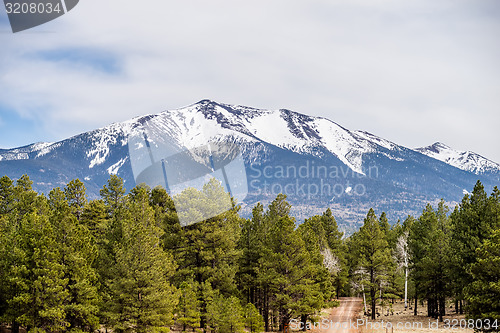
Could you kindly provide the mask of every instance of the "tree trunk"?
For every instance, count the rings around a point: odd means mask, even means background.
[[[363,296],[364,306],[364,315],[367,315],[367,309],[366,298],[365,294],[364,285],[362,285]]]
[[[290,319],[288,315],[283,315],[279,330],[282,331],[284,332],[282,333],[290,333],[289,323]]]
[[[301,317],[301,323],[303,323],[303,326],[302,331],[307,331],[307,323],[308,315],[306,314],[302,314]]]
[[[374,287],[372,285],[370,290],[371,302],[371,318],[372,320],[376,319],[376,314],[375,316],[376,308],[376,291]]]
[[[443,318],[445,315],[446,310],[445,299],[444,297],[440,297],[439,300],[439,321],[442,322],[443,322]]]
[[[19,333],[20,326],[19,323],[18,324],[15,320],[12,325],[11,332],[12,333]]]
[[[405,294],[404,305],[405,311],[408,307],[408,269],[409,268],[405,267]]]
[[[418,297],[416,292],[415,297],[415,302],[414,311],[414,315],[417,316],[418,314],[417,310],[418,306]]]
[[[375,319],[376,303],[376,298],[375,279],[375,275],[374,277],[375,272],[371,268],[370,275],[370,280],[371,284],[370,286],[371,306],[371,319],[373,320]]]
[[[268,298],[267,296],[268,292],[267,287],[265,287],[264,294],[264,314],[265,330],[267,332],[269,332],[269,315]]]

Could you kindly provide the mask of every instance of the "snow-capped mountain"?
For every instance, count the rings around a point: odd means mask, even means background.
[[[425,204],[443,198],[451,203],[460,200],[465,190],[470,190],[479,178],[488,189],[500,183],[498,164],[483,162],[472,153],[467,154],[469,161],[479,161],[474,168],[472,162],[458,164],[459,158],[445,159],[441,147],[412,150],[364,131],[351,131],[328,119],[308,116],[284,109],[276,110],[263,110],[249,107],[224,104],[208,100],[204,100],[190,106],[157,114],[138,117],[122,123],[117,123],[55,143],[38,143],[19,148],[0,150],[0,176],[6,175],[15,179],[26,172],[34,182],[34,189],[45,193],[58,186],[63,186],[72,179],[78,178],[85,183],[90,197],[96,197],[110,174],[117,174],[123,178],[128,189],[136,185],[138,171],[170,155],[212,143],[226,143],[238,146],[244,163],[248,193],[243,201],[243,212],[247,213],[256,201],[270,202],[278,193],[284,192],[294,205],[295,215],[300,218],[332,208],[340,222],[359,223],[370,207],[376,208],[379,213],[385,210],[394,221],[410,214],[418,214]]]
[[[416,151],[466,171],[472,172],[478,175],[486,173],[496,173],[500,172],[500,164],[494,162],[476,153],[469,151],[464,151],[456,150],[440,142],[437,142],[432,145],[425,147],[415,148]]]

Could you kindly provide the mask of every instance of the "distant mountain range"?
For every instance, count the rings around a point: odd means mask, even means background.
[[[0,149],[0,174],[16,179],[26,172],[34,182],[35,190],[46,193],[56,186],[63,187],[70,179],[78,178],[84,182],[91,198],[97,197],[100,189],[106,182],[110,174],[116,174],[123,178],[128,189],[136,185],[137,171],[134,178],[134,171],[138,163],[136,150],[147,149],[136,140],[143,140],[150,152],[160,141],[173,147],[172,151],[196,148],[210,143],[227,144],[238,146],[245,166],[248,194],[242,199],[242,213],[248,216],[253,205],[258,201],[268,203],[280,192],[285,192],[294,207],[293,212],[299,223],[302,218],[321,212],[330,207],[344,229],[356,228],[371,206],[379,213],[386,211],[393,222],[404,218],[409,214],[418,215],[427,202],[435,203],[442,197],[451,205],[459,201],[467,191],[471,190],[479,178],[490,192],[493,186],[500,185],[500,165],[474,153],[455,150],[441,143],[422,148],[410,149],[364,131],[351,131],[328,119],[309,116],[284,109],[276,110],[263,110],[249,107],[224,104],[208,100],[204,100],[187,107],[139,117],[122,123],[117,123],[55,143],[37,143],[14,149]]]

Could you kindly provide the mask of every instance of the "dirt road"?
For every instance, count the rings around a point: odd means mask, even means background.
[[[356,320],[360,311],[362,307],[362,298],[346,297],[344,298],[340,298],[340,303],[339,307],[333,309],[329,318],[330,324],[328,329],[323,330],[324,333],[356,333],[358,330],[351,325],[351,323],[356,324]]]

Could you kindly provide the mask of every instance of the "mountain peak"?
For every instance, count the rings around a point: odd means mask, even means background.
[[[486,172],[496,172],[500,173],[500,165],[476,153],[469,151],[464,151],[456,150],[445,144],[440,142],[437,142],[427,147],[415,148],[414,150],[423,154],[441,161],[463,170],[475,173],[476,174],[482,174]]]
[[[199,105],[214,104],[218,104],[217,102],[209,99],[203,99],[199,101],[198,102],[193,104],[194,105]]]
[[[421,148],[417,148],[416,150],[422,149],[426,149],[433,152],[438,153],[443,150],[449,150],[453,149],[449,146],[441,142],[435,142],[435,143],[429,146]]]

